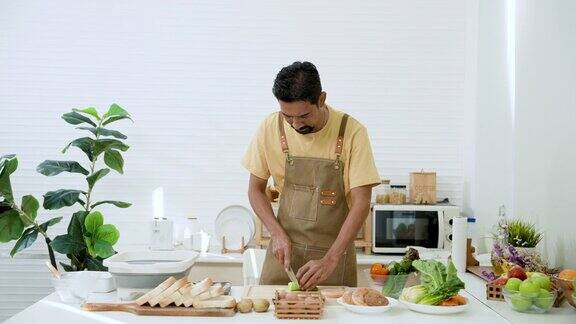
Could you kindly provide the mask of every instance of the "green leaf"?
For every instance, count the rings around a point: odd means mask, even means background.
[[[63,115],[62,116],[62,120],[63,119],[68,123],[73,125],[77,125],[82,123],[86,123],[90,124],[94,126],[97,126],[94,122],[87,117],[77,112],[73,111],[74,112],[67,113]]]
[[[36,219],[37,215],[37,212],[39,208],[39,203],[37,199],[31,195],[27,195],[22,198],[22,204],[21,209],[30,217],[32,221]],[[33,223],[27,223],[23,218],[22,221],[23,221],[25,226],[29,226]]]
[[[105,200],[107,201],[101,201],[96,203],[91,206],[91,210],[92,209],[97,206],[103,204],[112,204],[120,208],[127,208],[131,206],[132,204],[127,202],[117,201]]]
[[[85,244],[89,255],[95,257],[97,256],[95,250],[94,251],[93,241],[91,237],[84,237],[84,242]]]
[[[7,154],[9,155],[0,156],[0,173],[2,172],[4,165],[6,161],[11,160],[14,158],[15,158],[15,154]]]
[[[76,241],[83,242],[84,232],[84,227],[85,219],[88,214],[88,211],[79,211],[73,214],[67,229],[67,233]]]
[[[46,176],[54,176],[62,172],[79,173],[86,175],[90,173],[77,162],[73,161],[62,161],[46,160],[38,166],[36,170],[40,173]]]
[[[98,228],[99,227],[103,225],[103,216],[100,212],[96,211],[94,211],[86,216],[85,221],[85,228],[87,232],[91,234],[95,234]]]
[[[73,254],[81,252],[85,248],[83,244],[73,239],[67,234],[63,235],[58,235],[50,244],[53,249],[58,252],[64,254]]]
[[[102,260],[97,259],[88,257],[86,260],[86,266],[87,270],[94,271],[106,271],[109,269],[108,268],[104,266]]]
[[[58,223],[62,220],[63,217],[57,217],[50,219],[50,220],[39,225],[45,232],[47,231],[49,226],[52,226]]]
[[[91,138],[87,137],[82,137],[84,138],[80,138],[76,139],[68,144],[62,151],[62,153],[65,153],[70,146],[74,146],[80,148],[88,157],[90,161],[94,161],[95,154],[93,152],[95,144],[95,140]]]
[[[120,234],[118,230],[114,225],[110,224],[105,224],[97,228],[95,235],[94,234],[95,239],[100,240],[107,242],[112,245],[116,244],[119,238]]]
[[[104,161],[106,165],[121,174],[123,174],[123,169],[124,161],[122,156],[120,152],[115,150],[107,150],[104,154]]]
[[[73,111],[88,114],[94,117],[98,120],[100,120],[101,119],[97,111],[94,107],[87,107],[89,108],[81,109],[73,109]]]
[[[12,188],[11,186],[10,175],[15,172],[18,166],[18,161],[15,155],[5,155],[0,158],[1,167],[0,168],[0,196],[5,198],[7,202],[11,203],[14,201]]]
[[[59,262],[60,264],[66,272],[70,272],[74,271],[74,268],[70,265],[66,264],[62,262]]]
[[[36,240],[38,235],[38,231],[33,227],[29,227],[18,240],[11,251],[10,254],[12,257],[17,253],[32,245]]]
[[[24,225],[17,211],[13,209],[0,213],[0,242],[3,243],[19,239],[22,234],[24,230]]]
[[[86,130],[90,131],[92,133],[97,136],[110,136],[121,139],[127,139],[127,136],[118,131],[114,130],[111,130],[100,127],[94,128],[96,127],[77,127],[77,129]]]
[[[102,153],[108,150],[113,149],[117,149],[123,151],[127,151],[129,148],[129,146],[116,139],[100,139],[95,141],[95,143],[93,153],[95,157],[99,156]]]
[[[52,210],[59,209],[63,207],[71,206],[79,201],[79,194],[83,192],[81,190],[67,189],[62,189],[48,192],[43,196],[44,200],[43,205],[44,209]]]
[[[94,174],[93,174],[86,178],[87,181],[90,189],[92,189],[96,182],[100,179],[107,175],[110,171],[111,170],[107,168],[96,171]]]
[[[118,105],[116,104],[112,104],[109,109],[108,112],[105,113],[103,117],[104,120],[103,125],[104,125],[108,124],[117,120],[126,119],[126,118],[131,120],[129,113]]]
[[[94,251],[96,255],[97,256],[103,258],[107,258],[113,255],[115,252],[111,244],[110,243],[103,240],[96,239],[94,243]]]

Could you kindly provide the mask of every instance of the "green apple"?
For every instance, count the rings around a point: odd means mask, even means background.
[[[510,278],[507,282],[505,286],[505,288],[509,291],[514,292],[518,292],[520,285],[522,282],[523,281],[517,278]]]
[[[534,283],[538,284],[538,286],[542,289],[549,291],[551,287],[551,282],[549,277],[547,276],[533,276],[530,280]]]
[[[549,291],[545,289],[541,289],[539,295],[534,300],[534,305],[535,305],[540,308],[546,310],[550,309],[554,303],[554,295],[549,292]]]
[[[513,308],[514,309],[518,311],[524,311],[528,310],[531,306],[532,302],[530,298],[523,297],[521,294],[518,293],[511,296],[511,304]]]
[[[530,279],[524,281],[520,284],[519,289],[520,294],[524,297],[530,298],[534,298],[538,296],[540,292],[540,286],[536,283],[535,283]]]

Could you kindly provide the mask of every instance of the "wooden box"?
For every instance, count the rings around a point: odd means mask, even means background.
[[[436,204],[436,172],[422,172],[414,172],[410,173],[410,181],[409,190],[410,202],[414,204]]]
[[[273,301],[275,308],[275,316],[279,319],[320,319],[323,317],[324,305],[324,299],[320,292],[298,292],[298,295],[305,295],[305,299],[299,300],[292,300],[280,299],[278,290],[276,292]]]
[[[504,296],[502,291],[503,287],[504,286],[495,285],[490,283],[486,283],[486,297],[488,300],[503,301],[504,301]]]

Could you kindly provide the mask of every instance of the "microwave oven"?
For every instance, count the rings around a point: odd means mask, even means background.
[[[437,249],[451,249],[452,231],[452,219],[456,217],[460,217],[460,207],[448,204],[426,205],[398,205],[386,204],[384,205],[374,205],[372,209],[372,251],[375,253],[387,253],[392,254],[405,252],[407,247],[413,246]]]

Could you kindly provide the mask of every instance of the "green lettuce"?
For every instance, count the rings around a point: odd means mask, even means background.
[[[413,262],[413,266],[419,271],[422,277],[421,281],[422,285],[426,291],[426,295],[417,303],[428,305],[436,305],[449,298],[457,294],[460,290],[465,288],[464,282],[463,282],[458,278],[456,269],[453,263],[450,260],[447,267],[440,262],[432,260],[417,260]]]

